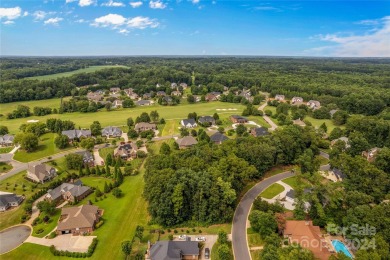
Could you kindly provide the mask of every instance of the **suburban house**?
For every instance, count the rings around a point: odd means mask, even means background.
[[[115,157],[119,157],[124,160],[126,160],[137,157],[137,152],[138,148],[136,144],[132,142],[128,142],[128,143],[121,142],[119,146],[114,150],[114,155]]]
[[[140,100],[136,102],[136,105],[141,106],[148,106],[152,104],[152,101],[148,100]]]
[[[321,107],[319,106],[321,106],[319,101],[313,100],[309,100],[311,101],[307,102],[307,106],[312,109],[317,109]]]
[[[220,144],[225,141],[229,139],[228,137],[219,132],[218,132],[214,133],[214,134],[210,136],[210,140],[214,143],[216,144]]]
[[[185,128],[192,128],[197,127],[197,123],[196,123],[195,119],[191,118],[189,119],[185,119],[181,120],[181,125]]]
[[[169,104],[171,104],[173,101],[172,97],[168,96],[163,96],[162,99],[162,101],[164,101]]]
[[[253,99],[251,96],[251,91],[249,90],[242,90],[239,95],[240,96],[244,98],[249,101]]]
[[[269,134],[268,129],[264,127],[258,127],[256,128],[252,128],[250,132],[251,135],[255,137],[265,136]]]
[[[151,130],[157,130],[157,125],[153,123],[141,122],[136,124],[134,129],[138,132],[141,132]]]
[[[107,138],[112,137],[121,137],[122,133],[122,130],[120,128],[111,126],[109,126],[102,129],[102,136],[106,136]]]
[[[275,100],[280,101],[284,101],[285,100],[285,96],[283,95],[278,94],[276,95],[275,96]]]
[[[341,137],[339,138],[338,138],[334,140],[331,141],[331,146],[334,146],[338,141],[342,141],[346,144],[345,148],[349,148],[350,146],[348,137]]]
[[[58,235],[65,234],[82,235],[90,233],[95,229],[95,225],[103,214],[103,210],[99,209],[97,206],[91,205],[82,205],[77,207],[70,207],[62,208],[61,215],[58,223],[56,232]]]
[[[380,150],[380,148],[376,147],[373,148],[367,151],[363,151],[362,154],[363,157],[367,159],[367,161],[371,162],[375,161],[375,159],[377,155]]]
[[[43,183],[52,179],[56,176],[56,169],[52,167],[45,164],[35,164],[37,165],[30,164],[28,167],[27,171],[27,175],[26,177],[31,180],[38,183]]]
[[[11,207],[16,207],[20,205],[24,199],[24,197],[12,193],[4,192],[0,192],[0,212],[1,212],[5,211]]]
[[[208,101],[215,101],[219,100],[219,99],[221,95],[221,93],[219,92],[212,92],[208,93],[205,97],[205,100]]]
[[[301,97],[293,97],[291,100],[291,104],[299,105],[303,103],[303,98]]]
[[[45,199],[49,201],[59,202],[64,200],[65,201],[76,202],[81,200],[93,192],[91,188],[87,186],[83,186],[81,181],[80,180],[73,183],[64,183],[57,187],[51,190],[48,190],[47,195],[46,193]]]
[[[87,95],[87,99],[91,101],[98,102],[102,100],[103,99],[103,95],[99,93],[95,92],[88,92]]]
[[[196,139],[194,137],[190,136],[186,136],[184,137],[176,140],[176,141],[179,146],[180,149],[182,149],[190,147],[197,144],[198,143]]]
[[[180,83],[180,86],[184,89],[185,89],[189,86],[185,83]]]
[[[171,83],[171,89],[176,89],[178,87],[177,83],[173,83],[175,82]]]
[[[82,151],[75,152],[75,154],[78,154],[82,156],[83,157],[83,161],[84,165],[89,165],[87,166],[93,167],[94,165],[94,157],[92,153],[86,150]]]
[[[201,125],[207,124],[211,125],[215,125],[215,119],[211,116],[202,116],[198,118],[198,123],[203,124]]]
[[[313,226],[313,223],[311,221],[307,221],[287,220],[285,226],[283,233],[284,237],[288,239],[289,243],[294,243],[298,244],[307,249],[313,252],[314,255],[317,259],[326,260],[332,255],[329,249],[331,247],[323,236],[319,226]]]
[[[120,93],[121,89],[117,87],[112,87],[114,88],[110,88],[110,92],[114,94]]]
[[[150,260],[184,260],[188,259],[197,260],[199,259],[200,253],[198,242],[194,241],[158,241],[149,247],[146,254],[145,259]]]
[[[297,120],[293,120],[293,124],[296,125],[303,127],[307,126],[305,125],[307,124],[300,119],[295,119]]]
[[[150,93],[146,93],[144,94],[143,95],[143,99],[151,99],[152,98],[152,94]]]
[[[5,134],[7,135],[0,136],[0,146],[12,146],[14,141],[14,137],[13,135]]]
[[[231,114],[230,119],[233,123],[238,123],[243,124],[248,122],[248,119],[244,117],[237,115],[232,115]]]
[[[118,108],[122,107],[123,101],[118,99],[116,100],[112,103],[112,108]]]
[[[70,141],[74,141],[72,140],[77,139],[91,137],[91,131],[89,130],[79,130],[76,129],[72,130],[68,130],[62,131],[62,135],[66,135],[69,139]]]
[[[337,181],[341,181],[346,178],[346,176],[341,170],[337,168],[333,168],[331,172],[333,173]]]
[[[173,96],[180,96],[183,94],[179,91],[174,91],[170,94]]]
[[[166,93],[163,91],[157,91],[156,96],[163,97],[161,96],[166,96]]]

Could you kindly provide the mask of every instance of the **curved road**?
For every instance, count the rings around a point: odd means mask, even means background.
[[[269,186],[276,182],[284,179],[290,177],[294,176],[294,172],[288,171],[273,176],[263,180],[250,189],[243,197],[237,207],[234,215],[232,227],[232,242],[234,258],[237,260],[251,260],[247,239],[247,221],[250,210],[254,201],[262,191],[263,191]],[[329,170],[330,167],[328,163],[327,165],[320,166],[320,170]],[[328,156],[325,153],[321,156]]]

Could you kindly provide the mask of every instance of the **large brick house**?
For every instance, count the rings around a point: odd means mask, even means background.
[[[81,200],[93,192],[91,188],[87,186],[83,186],[81,181],[77,181],[73,183],[64,183],[57,187],[51,190],[49,190],[45,197],[46,200],[51,201],[57,202],[64,201],[76,202]]]
[[[198,242],[194,241],[157,241],[156,243],[150,246],[148,250],[145,258],[148,260],[185,260],[189,259],[194,260],[198,260],[200,255],[199,251]]]
[[[31,180],[38,183],[43,183],[48,181],[52,179],[56,176],[56,169],[45,164],[38,164],[34,165],[32,164],[28,166],[27,173],[26,177]]]
[[[141,132],[151,130],[157,130],[157,125],[153,123],[143,122],[141,122],[136,124],[134,129],[138,132]]]
[[[230,115],[230,120],[234,123],[241,123],[241,124],[249,122],[248,121],[248,119],[244,117],[237,115],[232,115],[231,117]]]
[[[15,194],[11,193],[4,192],[0,192],[0,212],[6,211],[8,209],[12,207],[16,207],[20,205],[24,199],[24,197],[23,196],[19,196]]]

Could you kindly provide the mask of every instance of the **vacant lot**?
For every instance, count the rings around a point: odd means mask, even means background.
[[[144,107],[139,107],[109,111],[104,110],[94,113],[81,113],[77,112],[75,113],[55,114],[43,116],[42,117],[34,116],[26,118],[7,120],[3,118],[0,122],[3,125],[7,126],[11,133],[17,133],[21,124],[27,123],[28,120],[36,119],[45,122],[49,118],[59,118],[63,120],[70,120],[76,123],[76,127],[89,128],[93,121],[99,121],[103,127],[111,125],[118,126],[127,124],[126,123],[127,118],[131,117],[134,119],[143,112],[149,113],[153,110],[157,110],[161,118],[168,120],[176,119],[178,123],[182,119],[187,118],[188,114],[195,111],[199,115],[213,115],[216,111],[222,119],[228,117],[233,114],[241,114],[245,107],[240,104],[235,104],[219,102],[211,102],[209,103],[186,104],[175,106],[161,106],[157,105]],[[217,109],[222,109],[225,108],[233,108],[238,109],[235,111],[217,111]],[[5,107],[14,103],[3,104]],[[167,131],[165,126],[163,132]],[[41,101],[43,105],[45,101]]]
[[[29,77],[25,79],[30,79],[47,80],[54,79],[62,77],[68,77],[78,73],[89,73],[94,72],[98,70],[112,68],[124,68],[127,66],[115,65],[108,65],[106,66],[91,66],[87,68],[75,70],[74,71],[59,73],[49,75],[30,77]]]

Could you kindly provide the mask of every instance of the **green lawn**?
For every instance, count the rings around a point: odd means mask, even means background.
[[[96,188],[97,186],[102,192],[104,189],[104,185],[106,181],[108,185],[109,182],[111,182],[111,180],[103,177],[95,177],[87,176],[89,177],[84,177],[80,178],[83,183],[83,185]],[[91,197],[87,198],[90,199],[91,199]]]
[[[297,189],[299,185],[297,181],[297,180],[296,176],[292,176],[294,177],[290,177],[282,180],[282,182],[283,182],[291,186],[293,189]]]
[[[94,72],[98,70],[110,68],[126,68],[126,66],[116,65],[107,65],[105,66],[91,66],[87,68],[75,70],[74,71],[59,73],[48,75],[31,77],[25,78],[27,79],[31,79],[46,80],[55,79],[61,77],[68,77],[78,73],[89,73]]]
[[[105,148],[99,149],[99,153],[100,157],[104,160],[106,159],[107,155],[111,153],[113,155],[115,148],[113,147],[107,147]]]
[[[170,138],[172,139],[168,139],[159,141],[155,141],[148,143],[147,144],[147,148],[149,152],[155,154],[159,154],[160,149],[162,144],[165,143],[167,143],[171,148],[172,150],[172,144],[174,143],[174,139]]]
[[[73,147],[69,147],[65,149],[58,149],[55,145],[54,140],[57,135],[58,134],[51,133],[47,133],[39,137],[39,145],[36,151],[32,152],[27,152],[23,150],[19,149],[16,153],[14,157],[14,159],[19,161],[22,162],[28,162],[43,158],[72,148]]]
[[[248,228],[247,231],[248,241],[249,247],[254,247],[263,246],[264,244],[263,240],[262,240],[260,235],[259,233],[252,230],[252,228]]]
[[[267,199],[271,199],[280,193],[284,191],[284,187],[281,185],[277,183],[274,183],[261,193],[260,196],[265,198]]]
[[[262,118],[264,117],[256,116],[248,116],[250,117],[246,117],[250,120],[248,121],[253,121],[258,124],[264,127],[268,128],[272,127]],[[249,128],[253,128],[256,127],[256,126],[248,124],[244,125],[249,129]]]
[[[166,122],[165,126],[162,131],[161,136],[168,136],[180,133],[178,128],[180,127],[180,120],[166,120]]]
[[[50,218],[50,220],[46,223],[43,222],[33,227],[33,231],[32,234],[33,236],[42,238],[49,234],[56,228],[58,220],[61,214],[61,210],[60,209],[56,209],[56,211],[54,215],[53,216],[49,216]],[[47,214],[40,213],[39,218],[43,219],[46,215]],[[41,229],[45,230],[41,233],[37,234],[36,232]]]
[[[9,171],[13,168],[12,165],[2,162],[0,162],[0,173],[4,173]]]
[[[190,112],[195,112],[199,115],[212,115],[216,112],[220,115],[221,119],[226,118],[233,114],[241,114],[245,107],[240,104],[236,104],[220,102],[210,102],[208,103],[186,104],[175,106],[161,106],[157,105],[131,108],[125,108],[113,111],[105,111],[104,109],[98,112],[92,113],[79,113],[81,112],[48,115],[40,117],[36,116],[31,117],[8,120],[4,117],[0,119],[0,124],[7,126],[11,133],[18,133],[20,125],[25,123],[29,120],[37,119],[44,123],[49,118],[58,118],[62,120],[70,120],[76,123],[76,127],[89,128],[93,121],[99,121],[103,127],[111,125],[125,125],[127,118],[131,117],[134,119],[143,112],[149,113],[153,110],[157,110],[161,118],[164,118],[168,124],[168,120],[176,120],[177,124],[175,130],[178,131],[179,124],[180,120],[187,117]],[[215,109],[222,109],[224,108],[236,108],[236,111],[218,111]],[[9,104],[2,104],[3,107],[10,106],[14,104],[13,102]],[[163,130],[164,133],[169,131],[167,125]],[[45,100],[42,100],[40,104],[45,104]]]
[[[50,251],[49,247],[39,245],[30,243],[23,243],[21,246],[14,250],[0,257],[2,259],[11,259],[18,260],[22,259],[35,260],[44,260],[59,259],[59,257],[54,256]],[[62,255],[61,259],[72,259],[74,260],[76,258],[64,257]]]
[[[14,147],[2,147],[4,148],[0,148],[0,154],[3,154],[11,152]]]
[[[327,133],[329,133],[336,127],[333,122],[332,120],[328,119],[316,119],[309,116],[307,116],[303,119],[312,123],[313,126],[318,128],[318,127],[324,123],[326,124],[327,128]]]
[[[263,250],[251,250],[250,253],[253,260],[257,260],[261,259],[261,251]]]
[[[227,259],[220,259],[218,256],[218,250],[219,244],[217,241],[213,246],[211,250],[211,255],[210,259],[215,260],[232,260],[234,259],[233,255],[232,246],[231,242],[228,242],[228,245],[230,249],[230,253],[231,253],[229,258]]]

